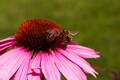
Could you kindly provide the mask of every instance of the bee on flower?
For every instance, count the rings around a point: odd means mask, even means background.
[[[48,20],[40,19],[31,19],[33,20],[29,20],[20,25],[19,29],[16,32],[16,34],[0,41],[0,55],[1,53],[0,60],[0,80],[10,80],[11,78],[14,80],[61,80],[61,74],[63,74],[67,80],[87,80],[87,76],[84,74],[88,73],[94,76],[95,78],[97,73],[85,59],[90,58],[97,58],[99,57],[98,52],[90,48],[79,45],[72,40],[73,34],[68,31],[62,29],[60,26],[53,22]]]

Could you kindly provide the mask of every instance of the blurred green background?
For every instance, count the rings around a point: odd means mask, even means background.
[[[20,24],[24,22],[26,20],[32,18],[42,18],[49,19],[59,24],[64,28],[70,30],[74,32],[79,32],[79,34],[73,39],[80,44],[93,48],[101,52],[101,54],[100,52],[101,58],[97,59],[92,59],[88,60],[94,65],[98,67],[96,69],[99,73],[98,78],[94,80],[113,80],[112,79],[112,74],[109,69],[118,70],[120,69],[120,21],[120,0],[1,0],[0,3],[0,39],[7,37],[11,35],[14,35],[16,31]],[[93,80],[95,79],[93,77],[88,75],[89,80]]]

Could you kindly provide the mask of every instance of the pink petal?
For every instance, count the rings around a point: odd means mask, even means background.
[[[15,60],[11,62],[9,60],[9,62],[4,64],[0,69],[0,78],[3,80],[9,80],[17,70],[19,67],[20,65],[16,62],[20,60],[19,59],[15,59]]]
[[[2,48],[0,48],[0,56],[1,54],[6,52],[6,49],[10,48],[14,45],[9,45],[7,46],[6,46]]]
[[[97,54],[99,53],[94,50],[86,47],[85,47],[77,45],[68,45],[66,49],[71,52],[76,54],[84,58],[96,58],[101,57]]]
[[[41,70],[42,69],[36,69],[32,70],[32,68],[30,72],[29,70],[28,76],[28,80],[42,80],[42,75],[43,77]]]
[[[18,53],[20,56],[19,52],[20,54],[21,50],[20,48],[17,48],[13,49],[7,52],[0,56],[0,66],[7,62],[12,60],[18,56]]]
[[[1,44],[0,47],[0,53],[1,55],[4,51],[5,52],[6,49],[11,47],[15,45],[14,44],[13,42],[6,42],[8,43]]]
[[[53,61],[52,56],[53,55],[47,55],[50,53],[43,53],[42,56],[42,60],[41,65],[42,71],[44,75],[47,80],[60,80],[60,74]]]
[[[27,77],[28,71],[30,67],[30,61],[32,54],[31,52],[27,52],[25,51],[23,52],[24,56],[24,60],[21,65],[17,72],[16,73],[14,79],[17,80],[27,80]]]
[[[6,43],[2,44],[1,43],[0,48],[2,48],[9,45],[13,44],[13,42],[8,42]]]
[[[65,58],[67,58],[78,65],[86,72],[91,74],[95,77],[96,77],[95,73],[97,72],[92,68],[88,62],[87,62],[82,58],[75,54],[70,52],[71,51],[68,52],[61,49],[58,49],[58,51],[63,55],[67,57]]]
[[[15,36],[12,36],[5,39],[1,40],[0,39],[0,44],[7,43],[5,42],[15,41]]]
[[[41,77],[42,75],[41,74],[33,73],[30,75],[28,75],[28,80],[42,80]]]
[[[72,62],[62,55],[60,53],[56,52],[53,54],[55,54],[54,59],[56,61],[56,65],[62,74],[69,80],[87,80],[86,76],[79,66],[78,66]]]
[[[15,73],[22,63],[23,61],[23,56],[21,55],[23,51],[21,51],[19,49],[15,49],[14,51],[13,49],[13,53],[15,50],[18,50],[20,51],[16,52],[17,54],[18,55],[14,54],[16,56],[14,56],[10,59],[5,62],[5,63],[0,66],[0,79],[5,80],[9,80]],[[6,57],[7,59],[8,54]],[[11,50],[11,52],[12,52],[12,51]],[[4,59],[4,58],[3,57],[3,59]],[[1,63],[1,62],[0,61],[0,63]]]
[[[37,53],[37,55],[33,57],[31,64],[31,68],[33,69],[36,68],[40,68],[41,63],[40,65],[41,61],[41,52]]]
[[[9,41],[11,42],[7,42],[0,44],[0,54],[2,54],[6,49],[11,47],[14,46],[14,41]]]
[[[31,66],[29,67],[31,67],[28,74],[28,80],[41,80],[42,75],[40,63],[41,63],[41,52],[39,52],[38,54],[37,52],[37,56],[36,54],[31,61]]]

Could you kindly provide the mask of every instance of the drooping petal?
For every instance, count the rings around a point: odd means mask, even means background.
[[[43,80],[41,79],[42,75],[43,74],[32,73],[29,75],[28,76],[28,80]]]
[[[41,52],[40,52],[36,54],[31,61],[31,64],[30,69],[28,73],[28,80],[41,80],[42,75],[41,68]]]
[[[0,49],[6,46],[8,46],[14,43],[12,42],[8,42],[0,45]]]
[[[97,76],[94,74],[98,73],[91,67],[91,65],[82,58],[79,56],[73,53],[65,51],[59,48],[58,51],[63,55],[67,57],[65,58],[67,58],[73,62],[78,65],[86,72],[91,74],[95,77]]]
[[[13,46],[12,44],[10,45],[5,46],[1,48],[0,49],[0,54],[5,53],[3,52],[7,52],[5,50]]]
[[[56,51],[55,53],[54,60],[56,61],[56,65],[60,72],[69,80],[87,80],[85,73],[83,72],[79,66],[72,62],[62,55]]]
[[[52,55],[47,55],[50,53],[43,53],[42,56],[42,61],[41,65],[42,71],[44,75],[47,80],[60,80],[60,73],[55,65],[55,63],[53,61]]]
[[[40,52],[36,54],[37,55],[33,57],[31,64],[31,68],[33,69],[37,69],[41,67],[40,64],[41,66],[41,52]]]
[[[67,45],[67,48],[66,49],[71,52],[77,54],[82,57],[85,58],[96,58],[101,57],[97,54],[99,53],[94,50],[93,49],[82,46],[76,45]]]
[[[19,67],[21,63],[19,62],[22,60],[18,59],[14,59],[16,60],[10,62],[9,60],[8,64],[6,61],[5,66],[4,64],[1,68],[0,66],[0,79],[4,80],[8,80],[12,77]],[[17,63],[18,62],[20,63]]]
[[[1,40],[0,49],[0,54],[4,53],[6,49],[7,49],[14,46],[15,41],[10,41],[11,39],[8,40],[7,38],[8,41],[4,40]],[[3,41],[3,42],[2,43],[2,41]]]
[[[1,57],[0,58],[1,59],[0,62],[1,66],[0,64],[0,79],[5,80],[9,80],[15,73],[18,69],[22,63],[23,61],[23,56],[24,58],[23,54],[24,56],[22,49],[18,48],[15,49],[9,52],[3,56]],[[8,57],[8,54],[9,53],[10,53],[12,54],[9,54],[9,55],[13,54],[15,54],[11,56],[13,57],[11,59],[9,56],[9,60],[6,60],[4,59]],[[12,52],[13,52],[15,53],[11,53]],[[15,52],[13,51],[17,51]],[[3,58],[4,60],[2,60]],[[4,65],[3,63],[4,61]],[[3,62],[2,63],[2,61],[3,61]]]
[[[17,48],[13,49],[0,56],[0,66],[6,63],[6,62],[14,60],[14,58],[15,58],[19,55],[21,55],[19,53],[21,52],[20,48]]]
[[[16,73],[14,79],[17,80],[27,80],[27,77],[28,71],[30,67],[30,61],[32,54],[33,53],[24,51],[23,53],[24,55],[24,59],[20,67]]]
[[[28,80],[42,80],[42,75],[43,77],[41,70],[42,69],[33,69],[35,70],[30,69],[32,70],[28,72]]]
[[[0,45],[7,42],[14,41],[15,41],[15,36],[12,36],[5,39],[1,40],[0,41]]]

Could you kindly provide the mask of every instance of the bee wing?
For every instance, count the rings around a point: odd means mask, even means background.
[[[47,41],[51,41],[54,40],[58,35],[59,37],[60,32],[59,34],[59,31],[55,30],[50,30],[46,31],[48,32],[47,38],[46,36]]]

